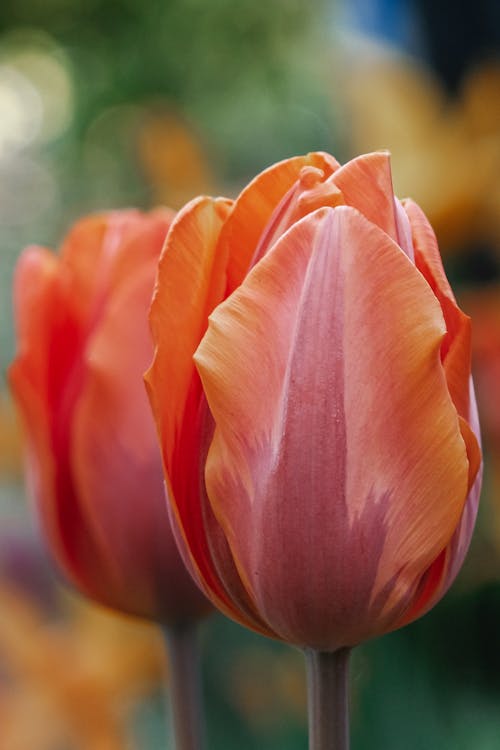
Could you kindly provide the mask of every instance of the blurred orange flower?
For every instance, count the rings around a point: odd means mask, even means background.
[[[2,665],[2,681],[0,687],[0,745],[3,750],[52,750],[56,747],[70,747],[76,750],[124,750],[131,747],[130,719],[132,710],[157,689],[162,676],[163,664],[160,635],[150,627],[126,620],[70,599],[66,601],[64,617],[50,619],[42,615],[30,600],[18,591],[2,584],[0,588],[0,653]]]
[[[0,392],[0,476],[15,475],[21,473],[22,457],[21,436],[17,417],[9,396],[5,393]]]
[[[138,145],[140,160],[153,188],[155,201],[178,208],[197,194],[209,192],[212,186],[212,177],[205,153],[200,142],[195,133],[175,110],[163,108],[149,113],[142,124],[138,138]]]
[[[98,214],[77,222],[64,242],[59,257],[41,247],[26,248],[16,268],[14,297],[19,351],[10,371],[10,380],[28,437],[28,464],[30,483],[51,552],[69,580],[84,593],[109,606],[170,624],[199,616],[210,607],[183,568],[170,528],[165,501],[159,450],[141,375],[153,355],[147,316],[160,251],[173,214],[163,209],[148,214],[130,210]]]
[[[453,101],[448,98],[431,72],[410,58],[368,43],[357,46],[342,69],[345,73],[341,90],[347,106],[350,145],[354,152],[389,147],[394,157],[394,185],[399,194],[412,195],[429,217],[444,251],[478,241],[494,245],[500,249],[500,191],[497,177],[500,166],[500,66],[492,61],[470,72],[464,84],[460,97]]]

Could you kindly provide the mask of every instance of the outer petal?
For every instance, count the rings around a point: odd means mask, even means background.
[[[441,353],[450,390],[454,402],[460,415],[468,420],[469,415],[469,379],[471,367],[471,336],[470,319],[458,307],[453,293],[444,272],[435,235],[423,211],[412,200],[405,200],[404,207],[410,221],[415,249],[415,263],[429,283],[441,305],[447,328],[447,334],[443,342]]]
[[[442,583],[441,588],[437,593],[439,598],[444,595],[455,579],[467,554],[475,524],[478,508],[482,482],[483,466],[481,461],[469,491],[465,507],[459,524],[448,548],[448,554],[449,562]],[[480,430],[478,413],[472,378],[470,378],[470,427],[473,434],[479,441]],[[467,449],[469,454],[469,446],[466,442]],[[469,484],[471,474],[469,470]]]
[[[79,493],[79,503],[93,537],[102,548],[110,550],[108,566],[101,573],[108,591],[113,593],[115,607],[168,622],[174,612],[176,618],[183,619],[199,614],[208,608],[208,603],[192,584],[180,558],[169,528],[160,455],[153,422],[142,380],[142,374],[151,357],[152,349],[147,322],[147,311],[152,293],[156,266],[155,254],[149,259],[144,251],[144,259],[116,290],[84,352],[86,377],[73,419],[72,470]],[[141,233],[146,251],[158,227],[151,225],[152,238],[144,226]],[[157,255],[161,241],[152,243]]]
[[[91,308],[95,303],[95,271],[100,265],[108,231],[108,215],[103,213],[85,217],[76,222],[67,235],[60,249],[58,260],[71,274],[71,283],[74,294],[71,303],[76,318],[84,325],[88,322],[91,316]]]
[[[424,575],[414,600],[409,608],[394,627],[402,627],[428,612],[444,595],[453,583],[463,563],[469,547],[476,519],[478,508],[482,482],[483,467],[481,463],[469,492],[460,521],[448,545],[443,549]],[[473,433],[479,436],[479,422],[472,380],[470,382],[471,424]]]
[[[325,650],[350,645],[387,629],[407,606],[423,572],[450,540],[462,512],[467,489],[467,461],[455,411],[446,386],[438,351],[445,332],[441,311],[428,286],[390,237],[349,207],[319,210],[293,226],[255,268],[237,291],[212,314],[210,327],[195,356],[216,426],[206,470],[207,489],[216,516],[225,533],[242,580],[270,628],[287,640]]]
[[[70,413],[80,379],[80,373],[73,365],[82,342],[81,328],[71,307],[72,299],[67,275],[61,271],[60,260],[44,249],[30,247],[22,255],[16,267],[14,301],[17,317],[18,354],[9,372],[10,383],[21,412],[28,440],[28,469],[34,497],[38,498],[38,509],[53,555],[69,576],[76,566],[81,568],[79,583],[85,590],[94,578],[99,579],[97,572],[101,560],[91,541],[80,516],[67,461],[67,449],[70,439],[66,416]],[[88,560],[88,566],[78,566],[81,559]],[[64,383],[69,379],[69,389]]]
[[[186,407],[195,372],[191,357],[206,330],[208,314],[223,298],[227,260],[217,256],[215,252],[221,229],[231,209],[231,201],[221,199],[199,198],[187,205],[177,216],[171,227],[160,259],[156,287],[150,312],[150,323],[155,345],[154,360],[146,376],[150,398],[161,435],[166,468],[170,477],[178,438],[182,429]]]
[[[418,205],[410,200],[404,200],[404,209],[410,221],[415,252],[415,263],[428,282],[442,308],[447,330],[441,349],[441,356],[450,394],[460,417],[460,423],[469,461],[469,493],[460,522],[449,544],[441,552],[423,578],[419,593],[408,612],[404,616],[400,624],[405,624],[428,611],[444,594],[453,582],[462,564],[470,543],[478,508],[482,476],[479,423],[473,385],[470,375],[471,363],[471,330],[470,319],[459,309],[443,268],[435,234],[425,215]]]
[[[461,427],[464,440],[466,444],[469,463],[469,489],[473,485],[481,463],[479,424],[477,418],[476,405],[470,400],[470,394],[473,390],[470,377],[471,367],[471,330],[470,319],[458,307],[454,296],[443,269],[436,239],[433,230],[423,212],[414,202],[406,200],[404,206],[410,220],[415,250],[415,263],[429,283],[441,306],[446,324],[447,332],[441,347],[441,355],[449,391],[461,420]]]
[[[98,319],[99,302],[105,299],[105,295],[109,288],[110,271],[115,260],[115,256],[124,238],[131,228],[137,225],[139,211],[131,210],[97,214],[82,218],[73,226],[62,244],[59,255],[61,266],[69,276],[72,290],[71,306],[75,316],[82,326],[89,327]],[[96,268],[99,268],[99,276],[96,277]]]
[[[188,566],[221,608],[233,608],[217,579],[204,528],[202,467],[205,459],[210,423],[206,424],[206,406],[199,377],[194,367],[192,356],[207,327],[208,314],[223,298],[226,285],[227,256],[216,251],[221,229],[231,210],[231,200],[200,198],[190,203],[179,213],[170,230],[160,261],[156,290],[150,312],[150,321],[155,347],[154,360],[145,378],[159,434],[170,500],[173,506],[173,516],[178,526],[178,539],[189,559]]]
[[[145,267],[149,267],[150,278],[154,281],[159,257],[159,251],[163,246],[170,226],[175,218],[175,213],[169,209],[161,208],[145,214],[135,210],[113,212],[108,219],[108,230],[103,247],[103,253],[105,260],[101,258],[102,277],[107,280],[106,289],[111,295],[115,290],[134,283],[134,278]],[[152,293],[148,290],[147,298],[149,306]],[[150,340],[150,333],[146,339]],[[104,273],[108,269],[108,274]]]

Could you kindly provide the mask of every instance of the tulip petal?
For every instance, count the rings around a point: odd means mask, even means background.
[[[482,467],[479,455],[479,467],[476,472],[473,484],[469,491],[460,522],[456,529],[450,542],[426,572],[420,586],[420,591],[412,603],[411,607],[394,626],[400,628],[428,612],[444,595],[453,583],[462,565],[470,545],[478,509],[482,480]],[[473,385],[471,377],[470,382],[471,422],[473,434],[479,435],[479,422]]]
[[[203,505],[203,483],[202,470],[207,431],[205,424],[207,411],[200,380],[193,363],[193,354],[206,329],[208,314],[222,299],[225,291],[227,259],[217,246],[221,229],[231,210],[232,202],[224,199],[199,198],[187,205],[177,216],[170,229],[160,261],[157,285],[151,308],[150,319],[155,349],[153,362],[145,377],[151,404],[158,428],[173,517],[178,525],[177,538],[184,541],[184,555],[189,554],[191,561],[190,567],[221,608],[234,610],[217,579],[212,558],[204,532]]]
[[[481,460],[481,450],[476,440],[477,454],[473,460],[478,467],[474,477],[473,483],[469,490],[467,500],[461,520],[450,543],[449,565],[440,592],[441,596],[446,592],[453,582],[461,567],[470,544],[477,514],[481,489],[483,468]],[[470,378],[470,429],[473,435],[479,437],[480,433],[479,420],[472,378]],[[466,441],[468,457],[471,451]],[[469,484],[471,473],[469,472]]]
[[[31,475],[30,479],[38,488],[51,486],[54,481],[55,469],[50,444],[50,422],[46,402],[43,397],[47,389],[46,357],[44,353],[48,344],[46,320],[53,316],[57,305],[57,260],[50,251],[39,247],[30,247],[25,250],[17,263],[14,284],[14,307],[17,313],[16,319],[17,329],[18,353],[9,370],[9,383],[19,405],[30,445],[29,450],[35,455],[39,456],[37,476]],[[44,299],[53,300],[53,310],[47,309]]]
[[[415,251],[415,263],[430,285],[441,305],[447,328],[447,334],[443,342],[441,355],[443,360],[452,397],[460,415],[467,418],[469,409],[469,384],[471,340],[470,319],[458,308],[454,295],[444,272],[436,238],[432,228],[423,212],[417,204],[407,199],[403,204],[410,221]]]
[[[440,308],[428,285],[389,236],[350,207],[317,210],[292,227],[251,272],[238,290],[212,313],[209,328],[195,356],[216,427],[207,462],[206,483],[214,513],[225,534],[242,581],[270,628],[289,641],[319,648],[339,648],[383,631],[407,606],[423,568],[429,565],[450,540],[464,507],[467,485],[467,462],[456,413],[448,393],[438,352],[446,330]]]
[[[173,611],[180,619],[184,608],[187,616],[201,607],[197,592],[188,582],[188,575],[178,555],[174,540],[169,540],[169,526],[160,456],[153,420],[142,381],[142,373],[151,359],[152,349],[147,323],[147,301],[152,293],[156,267],[146,258],[142,266],[135,264],[135,273],[122,288],[117,289],[101,318],[96,334],[88,341],[84,355],[86,371],[85,383],[76,407],[73,420],[72,469],[78,487],[81,510],[96,542],[109,551],[108,567],[100,573],[106,580],[107,589],[114,594],[116,607],[130,612],[130,590],[134,591],[133,613],[166,621]],[[144,247],[149,246],[148,232],[143,228]],[[158,573],[169,571],[169,581]],[[111,528],[113,532],[112,544],[109,538]],[[138,502],[143,498],[143,508]]]
[[[50,542],[51,551],[63,568],[85,589],[94,577],[98,580],[99,558],[88,535],[75,498],[67,457],[70,436],[65,426],[76,388],[80,379],[80,371],[74,365],[82,338],[79,322],[72,310],[72,298],[68,276],[61,272],[60,260],[46,249],[34,247],[25,250],[16,267],[14,298],[18,331],[18,354],[9,371],[10,384],[20,407],[28,441],[28,469],[35,496],[40,499],[38,506],[43,525]],[[86,570],[79,571],[78,561],[84,557],[91,561]],[[62,387],[67,378],[69,387]],[[53,456],[58,456],[57,464]],[[66,346],[59,345],[62,340]]]
[[[325,177],[324,171],[314,167],[303,167],[297,180],[292,187],[285,195],[275,209],[260,239],[251,263],[251,268],[265,255],[273,244],[295,223],[308,214],[319,208],[328,206],[333,207],[344,204],[343,194],[338,187]]]
[[[73,294],[72,306],[76,315],[88,329],[98,320],[101,307],[105,303],[110,290],[120,283],[120,278],[136,272],[138,260],[143,261],[146,254],[158,256],[158,243],[162,244],[168,225],[174,219],[174,213],[167,209],[159,209],[146,215],[135,209],[108,212],[87,216],[77,222],[68,234],[61,248],[60,255],[61,264],[71,273],[71,282]],[[150,244],[145,243],[142,231],[147,233],[148,229],[152,233]],[[96,279],[95,268],[99,268],[99,275]],[[124,243],[128,246],[124,252]]]
[[[146,376],[151,402],[161,428],[166,466],[169,476],[177,438],[182,428],[183,417],[195,371],[192,356],[206,328],[208,315],[224,296],[226,260],[215,253],[221,228],[230,211],[232,203],[224,199],[199,198],[193,201],[180,212],[172,224],[159,263],[157,283],[150,311],[150,323],[155,347],[154,360]]]
[[[277,206],[298,179],[303,167],[313,167],[322,171],[326,177],[339,168],[338,162],[328,154],[320,152],[313,152],[304,156],[294,157],[280,162],[261,172],[242,192],[235,201],[234,207],[221,233],[219,251],[226,254],[229,259],[227,272],[228,276],[227,294],[231,293],[242,281],[249,269],[260,239]]]
[[[388,152],[381,151],[360,156],[348,162],[335,172],[331,180],[342,191],[345,203],[357,209],[369,220],[386,232],[404,251],[413,260],[413,251],[407,219],[394,195],[390,162],[390,156]]]
[[[182,559],[186,568],[208,599],[215,603],[219,610],[237,622],[263,635],[276,638],[275,633],[264,623],[256,611],[255,607],[242,583],[233,561],[224,535],[213,514],[204,492],[201,496],[202,515],[206,538],[210,553],[208,566],[198,566],[195,560],[198,550],[192,552],[184,534],[174,502],[168,503],[171,526]],[[209,575],[205,578],[202,571],[208,567]],[[216,577],[217,585],[212,582]]]
[[[455,298],[444,272],[435,235],[423,211],[412,200],[405,200],[404,207],[411,224],[415,254],[415,263],[428,282],[439,302],[444,316],[447,332],[441,347],[441,356],[450,394],[460,417],[464,420],[463,429],[463,436],[466,444],[469,461],[469,487],[472,487],[479,469],[481,458],[479,443],[479,425],[477,421],[474,432],[467,426],[471,421],[470,379],[471,359],[471,326],[469,317],[463,313],[457,305]]]
[[[74,292],[72,303],[74,313],[82,323],[90,319],[89,306],[95,301],[95,269],[100,263],[107,230],[107,223],[105,214],[95,214],[80,219],[71,229],[67,235],[60,249],[59,260],[64,266],[71,269],[73,275],[71,281]]]
[[[459,308],[444,271],[434,231],[420,207],[408,198],[402,203],[410,221],[415,252],[415,263],[428,282],[438,300],[443,311],[447,332],[441,347],[441,356],[450,393],[460,418],[461,431],[466,447],[469,465],[468,482],[469,492],[462,517],[452,539],[435,566],[439,567],[440,575],[429,572],[426,576],[426,584],[410,611],[404,615],[404,624],[432,608],[452,583],[460,568],[469,546],[477,513],[482,479],[479,420],[472,381],[470,376],[471,358],[471,330],[470,319]]]

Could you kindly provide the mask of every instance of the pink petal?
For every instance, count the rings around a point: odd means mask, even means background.
[[[360,156],[348,162],[335,172],[330,179],[342,192],[346,204],[358,209],[365,217],[386,232],[402,248],[409,258],[413,260],[413,250],[407,218],[393,192],[392,178],[389,153],[381,151]]]
[[[467,488],[467,461],[455,410],[448,393],[438,351],[445,332],[441,309],[427,284],[388,235],[351,208],[321,209],[294,225],[251,272],[238,290],[212,314],[210,325],[195,357],[216,427],[206,469],[207,489],[216,517],[226,536],[241,580],[271,629],[287,640],[319,648],[339,648],[383,631],[405,609],[421,575],[451,538],[463,510]]]

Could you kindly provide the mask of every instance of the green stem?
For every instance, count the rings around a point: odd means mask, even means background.
[[[309,726],[309,750],[349,750],[348,674],[350,648],[342,648],[334,652],[322,652],[310,649],[306,650]]]
[[[195,624],[184,624],[176,626],[166,627],[164,632],[169,660],[169,691],[170,713],[172,724],[175,750],[201,750],[205,747],[203,706],[201,685],[200,662],[196,628]]]

